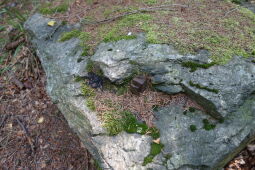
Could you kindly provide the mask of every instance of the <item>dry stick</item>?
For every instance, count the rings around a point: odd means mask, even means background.
[[[234,8],[230,10],[225,13],[224,17],[225,17],[229,14],[233,12],[239,8]]]
[[[34,154],[34,145],[28,131],[19,119],[20,118],[16,118],[16,120],[17,122],[25,133],[29,144],[30,144],[31,149]]]
[[[132,11],[123,13],[123,14],[115,16],[114,17],[101,20],[92,22],[89,22],[83,23],[84,25],[93,24],[97,24],[110,22],[116,20],[125,16],[139,13],[147,12],[151,12],[161,10],[173,10],[168,8],[174,6],[179,6],[183,8],[187,8],[189,6],[178,4],[172,4],[170,5],[164,5],[152,7],[145,8],[141,8],[137,10]]]

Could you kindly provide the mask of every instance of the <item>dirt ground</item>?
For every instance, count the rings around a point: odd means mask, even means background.
[[[84,170],[91,170],[95,169],[90,155],[86,149],[81,146],[81,143],[78,137],[69,127],[66,120],[47,95],[45,89],[45,74],[41,71],[40,79],[32,79],[24,83],[24,87],[21,89],[8,80],[8,76],[4,75],[0,77],[0,160],[0,169],[62,169],[75,170],[79,169]],[[19,76],[15,78],[22,80]]]

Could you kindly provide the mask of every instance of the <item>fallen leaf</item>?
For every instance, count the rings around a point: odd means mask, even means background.
[[[9,129],[12,129],[13,125],[12,127],[12,123],[10,123],[7,125]]]
[[[153,143],[160,144],[160,138],[157,139],[152,141],[155,142]]]
[[[53,27],[55,25],[56,21],[49,21],[48,24],[48,26],[52,26]]]
[[[43,123],[44,121],[44,117],[40,117],[38,120],[38,123]]]

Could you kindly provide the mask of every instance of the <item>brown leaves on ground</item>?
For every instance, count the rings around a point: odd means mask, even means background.
[[[231,161],[229,163],[225,168],[225,170],[255,170],[255,141],[253,141],[242,151]]]
[[[186,111],[189,107],[193,107],[199,110],[203,110],[204,109],[195,102],[196,101],[191,100],[188,96],[184,94],[170,95],[165,94],[161,92],[153,91],[148,88],[144,91],[144,92],[138,95],[132,94],[129,90],[128,92],[124,94],[119,96],[114,93],[107,91],[98,91],[96,96],[95,99],[95,103],[97,112],[102,113],[106,111],[119,110],[126,110],[130,111],[134,114],[135,114],[138,119],[141,120],[145,121],[147,125],[152,126],[153,126],[153,119],[155,118],[153,113],[153,109],[157,107],[165,106],[169,104],[175,104],[179,105],[185,109]]]
[[[19,89],[16,85],[9,81],[7,75],[0,76],[0,157],[0,167],[4,169],[83,169],[95,169],[91,161],[91,157],[87,150],[82,147],[79,139],[76,134],[73,133],[63,116],[47,95],[44,88],[45,84],[45,78],[42,72],[39,80],[32,79],[30,83],[32,88]],[[22,80],[22,78],[17,76],[18,79]]]

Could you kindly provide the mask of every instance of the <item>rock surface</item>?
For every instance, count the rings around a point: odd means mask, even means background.
[[[81,96],[80,84],[75,81],[75,76],[87,76],[86,67],[88,57],[81,57],[82,50],[77,39],[73,39],[63,42],[58,42],[59,34],[79,26],[71,26],[61,25],[59,21],[54,27],[49,27],[46,23],[50,20],[38,14],[34,14],[24,25],[31,35],[32,40],[47,76],[47,92],[58,106],[66,118],[69,124],[79,136],[82,142],[104,169],[154,169],[158,170],[165,169],[220,169],[251,140],[255,138],[255,64],[241,57],[234,57],[232,61],[223,66],[213,66],[207,69],[198,69],[191,73],[189,68],[181,66],[183,62],[192,61],[202,64],[211,62],[206,51],[202,51],[196,55],[180,55],[172,46],[146,43],[143,34],[139,35],[137,39],[131,40],[123,40],[111,43],[103,43],[99,45],[96,52],[90,59],[99,64],[106,77],[115,82],[120,83],[134,73],[138,68],[152,76],[152,81],[155,87],[170,94],[181,92],[187,93],[205,107],[210,115],[198,111],[185,114],[179,105],[164,107],[155,112],[158,118],[155,123],[161,134],[161,141],[165,146],[162,153],[158,155],[148,166],[142,166],[144,157],[148,155],[152,140],[149,136],[143,135],[122,133],[116,136],[109,136],[94,112],[90,111],[84,103],[86,99]],[[205,118],[216,124],[216,128],[209,131],[203,130],[203,122]],[[197,129],[194,133],[189,130],[190,125],[195,125]],[[220,123],[211,117],[218,118],[224,118],[224,123]],[[170,159],[164,158],[164,154],[172,154]]]

